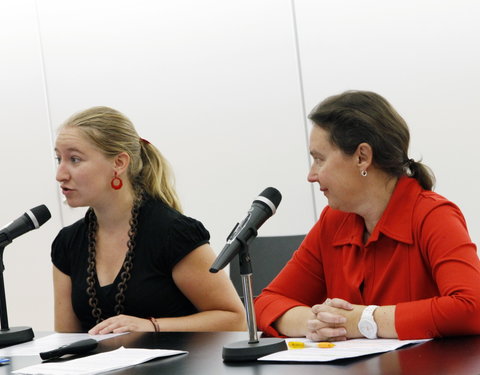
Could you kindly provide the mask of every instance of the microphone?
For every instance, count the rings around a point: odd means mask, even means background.
[[[226,244],[217,258],[211,267],[209,271],[215,273],[224,268],[234,257],[240,250],[243,244],[247,244],[257,235],[257,231],[266,220],[274,214],[282,198],[281,193],[276,189],[272,187],[268,187],[254,200],[245,218],[239,223],[237,223],[228,237]]]
[[[44,205],[40,205],[26,212],[22,216],[0,229],[0,327],[0,346],[4,346],[21,343],[32,340],[34,336],[33,330],[29,327],[16,327],[10,328],[8,322],[8,318],[5,294],[3,272],[4,271],[3,256],[5,246],[11,243],[17,237],[33,229],[38,228],[51,218],[50,210]]]
[[[262,356],[276,352],[288,349],[284,339],[276,338],[258,338],[253,301],[252,284],[252,271],[250,263],[250,257],[248,253],[248,245],[257,235],[257,231],[266,220],[275,213],[282,197],[279,191],[272,187],[267,187],[254,201],[245,218],[235,226],[227,239],[227,242],[219,255],[214,262],[209,271],[215,273],[226,266],[238,252],[240,259],[240,271],[242,279],[242,285],[244,293],[244,300],[248,330],[250,338],[247,340],[239,341],[223,347],[222,356],[225,361],[244,361],[255,360]]]
[[[38,228],[51,218],[51,213],[45,205],[41,205],[31,209],[15,220],[0,229],[0,249],[11,243],[14,239],[31,230]]]

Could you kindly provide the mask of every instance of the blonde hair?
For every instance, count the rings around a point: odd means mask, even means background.
[[[140,138],[133,124],[127,117],[117,110],[103,106],[90,108],[75,114],[65,121],[62,127],[72,126],[77,128],[108,158],[112,158],[124,151],[130,156],[130,163],[128,167],[128,175],[135,191],[139,189],[144,191],[154,198],[160,199],[176,210],[181,211],[181,205],[174,187],[174,179],[168,162],[154,145]]]

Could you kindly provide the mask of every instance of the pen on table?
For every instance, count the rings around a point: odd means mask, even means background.
[[[332,348],[336,345],[330,342],[305,342],[289,341],[287,346],[291,349],[313,348]]]
[[[5,365],[10,363],[10,359],[8,358],[0,358],[0,365]]]

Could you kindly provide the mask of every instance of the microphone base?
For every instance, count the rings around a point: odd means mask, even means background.
[[[253,361],[261,357],[280,351],[287,350],[288,348],[284,339],[276,338],[262,338],[256,343],[251,343],[247,340],[236,342],[223,346],[222,356],[225,361]]]
[[[34,334],[32,328],[26,327],[20,326],[22,327],[12,327],[8,329],[0,329],[0,347],[8,346],[25,342],[30,341],[34,338]]]

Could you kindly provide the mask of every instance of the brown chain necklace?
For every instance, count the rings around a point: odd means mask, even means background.
[[[131,213],[131,218],[129,222],[130,228],[128,233],[129,239],[127,245],[128,249],[126,255],[122,268],[120,277],[121,279],[117,286],[118,293],[115,295],[116,305],[114,309],[116,315],[123,313],[124,309],[125,292],[127,288],[127,283],[131,276],[131,271],[133,266],[133,262],[135,243],[135,238],[137,230],[139,210],[143,199],[140,194],[140,198],[136,199],[133,205]],[[100,323],[103,319],[101,318],[102,313],[96,293],[95,283],[96,269],[96,236],[98,225],[94,211],[90,208],[88,212],[89,223],[88,228],[88,254],[87,283],[87,287],[86,291],[89,297],[88,302],[92,309],[92,315],[96,320],[96,324]]]

